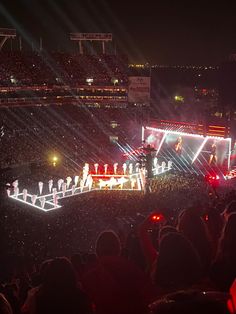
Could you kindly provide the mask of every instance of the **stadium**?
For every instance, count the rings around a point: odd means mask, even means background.
[[[157,102],[155,82],[163,70],[147,64],[141,65],[130,64],[127,56],[109,50],[114,36],[110,33],[71,33],[67,36],[77,45],[74,52],[51,52],[40,47],[34,51],[14,50],[4,50],[4,43],[17,38],[16,30],[1,28],[0,33],[2,40],[0,46],[0,175],[1,195],[0,216],[3,239],[1,247],[1,289],[10,303],[14,281],[20,273],[29,276],[24,294],[13,299],[19,310],[12,313],[44,313],[31,311],[27,296],[27,289],[38,287],[44,282],[39,265],[43,262],[58,263],[58,271],[69,258],[91,303],[84,312],[70,313],[92,313],[94,303],[98,313],[149,313],[150,305],[159,295],[197,287],[200,296],[202,290],[219,291],[220,305],[225,305],[230,298],[222,293],[228,291],[235,277],[235,245],[228,239],[229,247],[222,241],[227,225],[232,239],[235,232],[236,199],[235,186],[235,136],[227,122],[215,118],[204,120],[199,118],[202,114],[201,108],[192,116],[183,107],[183,97],[176,95],[168,110],[163,99]],[[87,52],[87,43],[99,45],[99,51]],[[224,252],[225,264],[221,264],[222,255],[218,256],[218,242]],[[181,113],[181,117],[170,110],[172,105]],[[103,278],[101,270],[96,268],[96,262],[106,273]],[[92,278],[99,275],[103,279],[92,282]],[[156,260],[158,265],[152,278],[153,267]],[[107,305],[106,296],[111,296],[112,302]],[[101,296],[95,289],[96,285],[102,289]],[[203,93],[195,88],[196,98]],[[127,283],[128,287],[123,295],[122,290]],[[107,290],[103,284],[103,280],[107,282]],[[228,275],[221,277],[224,270]],[[53,286],[58,281],[54,277]]]

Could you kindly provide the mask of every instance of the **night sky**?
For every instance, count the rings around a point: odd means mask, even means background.
[[[68,38],[69,32],[112,32],[118,52],[127,54],[131,62],[149,62],[153,64],[201,64],[216,65],[231,53],[236,52],[236,5],[234,1],[219,1],[220,3],[209,1],[174,1],[162,0],[150,1],[139,0],[135,1],[111,0],[93,0],[89,1],[71,0],[51,0],[45,1],[41,0],[0,0],[0,27],[14,27],[26,42],[30,43],[32,39],[38,41],[40,36],[43,38],[44,48],[51,49],[70,50],[72,45]],[[16,40],[13,46],[17,45]]]

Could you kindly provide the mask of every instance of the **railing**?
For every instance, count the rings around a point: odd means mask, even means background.
[[[98,103],[103,104],[112,103],[110,104],[117,103],[125,103],[129,100],[127,100],[127,96],[45,96],[41,97],[34,97],[30,98],[26,97],[22,98],[10,98],[0,99],[0,107],[3,106],[9,107],[14,106],[31,106],[48,105],[52,104],[81,103],[81,104],[88,103]]]
[[[15,37],[16,35],[16,30],[14,29],[4,28],[0,28],[0,36],[10,36]]]

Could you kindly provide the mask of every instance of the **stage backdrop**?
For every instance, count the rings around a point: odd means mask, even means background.
[[[226,139],[195,136],[196,135],[173,132],[171,130],[167,133],[161,130],[148,129],[144,128],[144,137],[146,144],[149,144],[156,149],[158,158],[165,161],[172,160],[177,169],[186,171],[190,168],[198,169],[202,172],[206,173],[214,167],[225,169],[228,167],[228,161],[230,141]]]

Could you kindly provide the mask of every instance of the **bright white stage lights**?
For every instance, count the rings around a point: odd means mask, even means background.
[[[18,181],[13,182],[14,188],[12,193],[10,189],[7,190],[8,196],[13,199],[45,212],[60,208],[61,207],[58,203],[59,199],[70,197],[84,193],[105,188],[108,188],[112,190],[140,190],[145,188],[145,169],[139,169],[138,165],[129,164],[129,171],[127,171],[127,164],[122,165],[123,174],[114,174],[110,175],[88,174],[89,166],[87,163],[83,170],[83,176],[80,181],[78,175],[74,179],[74,183],[79,183],[79,187],[74,184],[71,187],[72,177],[67,177],[65,181],[62,179],[57,180],[57,188],[53,186],[53,180],[48,180],[48,186],[49,194],[42,194],[43,188],[43,182],[39,182],[39,190],[38,195],[29,194],[27,190],[23,189],[23,193],[19,193]],[[162,172],[170,170],[166,165]],[[124,188],[124,184],[128,184],[128,188]],[[139,171],[135,174],[134,169]],[[162,169],[164,166],[163,162]],[[103,179],[99,178],[102,176]]]
[[[208,140],[208,137],[204,138],[204,139],[196,153],[192,161],[193,164],[194,162],[197,158],[205,145]]]

